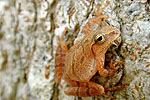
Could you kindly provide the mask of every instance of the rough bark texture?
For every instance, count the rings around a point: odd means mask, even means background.
[[[106,0],[40,0],[1,0],[0,3],[0,100],[52,100],[56,99],[63,100],[94,100],[111,99],[102,96],[96,97],[80,98],[78,97],[68,96],[64,94],[63,89],[66,85],[63,79],[58,87],[59,92],[56,96],[56,86],[54,80],[54,61],[57,44],[56,36],[59,35],[60,37],[66,26],[69,28],[69,31],[65,38],[66,41],[71,41],[72,39],[79,40],[83,37],[83,33],[81,33],[82,28],[88,20],[88,19],[92,17],[96,4],[100,3],[102,7],[105,4]],[[110,4],[103,12],[104,15],[108,15],[110,17],[106,19],[108,23],[119,28],[122,33],[120,37],[121,39],[121,43],[119,46],[118,51],[119,55],[125,63],[124,66],[124,73],[121,80],[121,83],[127,83],[130,85],[124,89],[111,93],[111,95],[114,94],[118,100],[150,100],[150,6],[148,2],[150,0],[110,0]]]

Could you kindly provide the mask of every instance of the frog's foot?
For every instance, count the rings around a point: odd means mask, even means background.
[[[108,66],[107,69],[109,72],[108,76],[112,76],[116,73],[118,69],[123,68],[122,64],[124,64],[124,62],[122,61],[115,61],[111,60],[109,64],[109,68]]]
[[[100,85],[96,83],[92,82],[82,82],[73,81],[71,82],[69,83],[71,86],[67,86],[64,91],[66,93],[64,94],[70,95],[82,97],[95,96],[102,94],[104,94],[104,90],[103,86]],[[72,83],[73,82],[73,84],[74,85],[71,85]]]
[[[122,64],[124,64],[122,61],[116,61],[115,62],[111,60],[109,64],[109,67],[104,68],[104,67],[99,65],[101,67],[98,67],[98,71],[100,75],[105,77],[110,77],[110,76],[113,76],[119,68],[123,68]],[[118,67],[117,65],[119,65]],[[117,66],[117,67],[116,66]]]
[[[115,98],[117,97],[106,94],[102,94],[106,97],[110,97],[108,98],[117,99]]]
[[[110,63],[109,63],[109,68],[114,69],[116,72],[119,68],[123,68],[122,64],[124,64],[124,62],[123,61],[114,61],[112,60],[110,61]],[[118,64],[119,66],[117,66]],[[117,67],[116,67],[117,66]]]
[[[126,88],[124,87],[129,86],[127,84],[123,84],[123,85],[114,86],[110,88],[105,88],[105,92],[109,92],[118,90],[119,89]]]
[[[114,96],[108,95],[107,92],[115,91],[119,89],[120,89],[124,88],[128,85],[126,84],[122,85],[114,86],[110,88],[105,88],[105,94],[102,94],[106,97],[110,97],[108,98],[116,99],[116,97]]]

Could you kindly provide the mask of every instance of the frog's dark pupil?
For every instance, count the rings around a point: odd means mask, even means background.
[[[104,38],[101,36],[96,40],[100,41]]]

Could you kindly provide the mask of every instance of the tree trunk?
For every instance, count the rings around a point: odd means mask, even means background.
[[[83,27],[87,22],[89,18],[92,18],[97,4],[101,4],[100,8],[104,6],[107,0],[1,0],[0,3],[0,100],[67,100],[109,100],[111,99],[103,96],[80,98],[82,97],[69,96],[65,95],[63,91],[66,85],[63,79],[59,85],[56,85],[54,77],[55,75],[54,68],[55,70],[54,61],[57,45],[57,41],[56,37],[61,36],[65,28],[68,27],[68,32],[65,36],[64,41],[69,43],[73,40],[75,40],[74,43],[84,37],[82,30]],[[150,31],[150,7],[149,0],[110,0],[110,4],[104,9],[103,14],[110,17],[107,19],[105,19],[109,24],[118,28],[121,30],[121,35],[118,41],[121,42],[116,50],[116,57],[124,62],[124,67],[121,73],[117,74],[117,81],[115,81],[115,84],[128,84],[128,86],[122,89],[109,93],[110,95],[114,95],[119,100],[142,100],[150,100]],[[113,77],[112,80],[116,80]]]

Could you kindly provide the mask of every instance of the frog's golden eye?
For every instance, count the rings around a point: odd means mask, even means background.
[[[95,39],[96,43],[100,44],[104,42],[105,40],[104,36],[101,34],[97,34],[99,35],[96,35]]]

